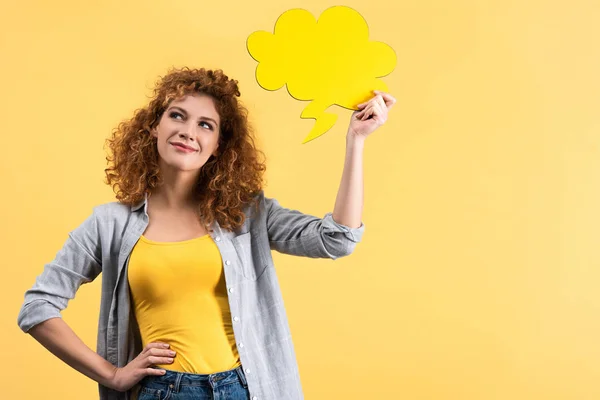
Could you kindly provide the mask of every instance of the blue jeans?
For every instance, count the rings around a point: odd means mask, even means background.
[[[210,374],[193,374],[167,370],[165,374],[161,376],[147,376],[140,382],[141,386],[139,394],[138,400],[249,400],[249,392],[247,386],[247,381],[241,366],[232,370]]]

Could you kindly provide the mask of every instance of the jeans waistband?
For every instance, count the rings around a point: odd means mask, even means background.
[[[247,382],[241,365],[235,369],[211,374],[199,374],[187,373],[169,370],[163,375],[157,376],[146,376],[140,383],[143,385],[150,385],[153,383],[170,386],[174,392],[178,392],[181,386],[208,386],[213,387],[229,384],[238,381],[240,381],[244,387],[247,387]]]

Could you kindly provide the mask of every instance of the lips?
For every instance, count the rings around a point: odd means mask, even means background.
[[[176,147],[180,148],[184,150],[191,151],[196,151],[198,150],[194,148],[186,145],[182,143],[178,142],[171,142],[172,145]]]

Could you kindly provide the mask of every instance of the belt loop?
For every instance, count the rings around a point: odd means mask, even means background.
[[[177,394],[180,390],[181,381],[183,376],[183,373],[177,373],[173,390]]]
[[[247,381],[245,375],[243,371],[243,367],[241,366],[240,366],[236,368],[236,371],[238,375],[243,387],[246,388],[247,388]]]

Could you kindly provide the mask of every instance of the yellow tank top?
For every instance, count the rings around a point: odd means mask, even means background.
[[[210,235],[179,242],[156,242],[148,239],[142,235],[131,253],[128,269],[128,277],[135,315],[140,329],[143,346],[151,342],[159,341],[168,343],[177,354],[172,364],[157,365],[164,369],[197,374],[208,374],[233,369],[241,364],[234,337],[223,269],[219,250]]]

